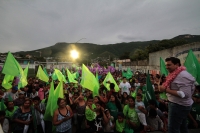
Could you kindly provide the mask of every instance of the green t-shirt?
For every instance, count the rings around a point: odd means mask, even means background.
[[[3,102],[2,104],[0,100],[0,111],[5,110],[7,108],[5,104]],[[3,107],[2,108],[2,106],[3,106]]]
[[[109,102],[106,104],[106,108],[110,111],[111,116],[113,116],[115,120],[117,119],[118,109],[116,105],[111,102]]]
[[[134,122],[138,127],[140,124],[140,123],[136,110],[135,112],[135,108],[129,108],[129,105],[125,105],[123,111],[123,112],[127,119],[128,119],[132,122]]]
[[[198,104],[194,103],[192,106],[191,112],[190,113],[194,119],[195,119],[199,126],[200,124],[200,104]]]
[[[86,105],[85,115],[87,120],[90,121],[94,120],[96,117],[96,113],[93,111],[87,106]]]
[[[96,109],[96,106],[93,102],[92,107],[92,109]]]
[[[161,92],[163,93],[160,93],[160,98],[164,100],[167,100],[167,97],[165,92]]]
[[[6,109],[5,114],[6,112],[6,117],[11,119],[14,113],[18,108],[18,106],[14,106],[13,112],[12,110],[10,113],[10,111]]]
[[[131,92],[131,96],[135,98],[136,98],[136,90],[133,92]]]
[[[118,122],[118,120],[116,120],[116,131],[119,132],[123,132],[125,127],[125,120],[124,118],[123,122]]]

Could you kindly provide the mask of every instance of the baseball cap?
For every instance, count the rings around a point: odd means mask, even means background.
[[[18,89],[18,87],[17,86],[13,86],[13,88],[12,89],[17,91]]]

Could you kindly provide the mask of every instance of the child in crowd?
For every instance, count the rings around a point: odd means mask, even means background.
[[[92,132],[91,133],[95,131],[94,120],[95,122],[96,114],[95,112],[92,108],[93,98],[92,97],[88,97],[87,100],[87,105],[85,110],[86,122],[86,132],[90,132],[88,133]]]
[[[148,126],[150,130],[151,131],[155,131],[160,130],[165,132],[163,128],[163,122],[162,121],[157,114],[157,113],[156,109],[150,109],[149,114],[147,118]]]
[[[98,96],[95,96],[93,99],[92,109],[96,109],[96,103],[100,101]]]
[[[124,132],[126,121],[124,118],[124,114],[121,112],[119,112],[117,116],[116,125],[116,133],[124,133]]]
[[[112,116],[111,115],[108,109],[104,109],[106,110],[104,111],[108,120],[108,122],[109,123],[105,124],[104,132],[114,132],[115,123],[114,122],[114,117]]]
[[[156,101],[152,99],[153,100],[150,100],[148,101],[149,105],[147,108],[148,113],[150,110],[151,109],[155,109],[157,113],[157,114],[164,124],[164,130],[167,130],[167,119],[160,109],[159,110],[156,102]]]
[[[130,91],[130,96],[134,97],[135,98],[136,98],[137,90],[135,86],[131,86]]]
[[[138,117],[140,121],[144,127],[144,131],[148,130],[147,129],[147,126],[146,117],[144,113],[147,113],[147,111],[146,111],[144,103],[142,101],[142,95],[138,93],[136,97],[135,105],[135,109],[138,115]]]
[[[95,111],[96,113],[96,117],[94,121],[95,132],[100,133],[104,132],[103,131],[103,125],[107,125],[108,121],[108,119],[105,114],[104,109],[101,105],[100,102],[97,102],[95,103],[96,107]]]

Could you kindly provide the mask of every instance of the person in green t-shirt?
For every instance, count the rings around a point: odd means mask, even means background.
[[[96,113],[95,110],[92,109],[93,98],[92,97],[88,97],[87,100],[87,105],[85,110],[86,124],[86,130],[87,132],[91,132],[95,131],[94,122],[96,117]]]
[[[137,91],[137,90],[135,86],[132,86],[130,89],[130,96],[134,97],[135,99]]]
[[[11,120],[14,113],[18,108],[18,106],[14,106],[14,105],[13,101],[8,101],[7,104],[7,109],[5,110],[6,114],[6,117],[10,120]]]
[[[196,94],[193,96],[194,102],[192,106],[192,108],[189,115],[188,115],[190,119],[189,118],[189,123],[188,127],[191,128],[200,128],[200,94],[196,93],[198,94]]]
[[[116,132],[119,133],[125,133],[124,128],[125,130],[126,120],[124,118],[124,114],[120,112],[119,112],[117,116],[116,125]]]
[[[140,122],[138,116],[138,115],[135,109],[135,99],[133,97],[129,97],[128,100],[129,100],[129,104],[124,107],[123,112],[125,116],[129,126],[130,127],[135,130],[138,130],[140,126]]]
[[[122,112],[122,107],[120,102],[116,96],[117,95],[112,94],[110,100],[106,105],[106,107],[110,112],[110,113],[114,118],[116,121],[117,117],[118,112]]]

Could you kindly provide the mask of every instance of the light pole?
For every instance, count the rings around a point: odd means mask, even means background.
[[[84,39],[85,39],[87,38],[83,38],[79,39],[79,40],[75,42],[75,44]]]

